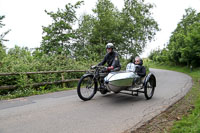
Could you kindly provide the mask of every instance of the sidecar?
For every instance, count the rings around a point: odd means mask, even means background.
[[[134,79],[138,76],[133,72],[110,72],[104,79],[105,85],[109,92],[110,91],[116,93],[122,93],[134,95],[138,95],[138,93],[144,93],[146,99],[151,99],[154,93],[154,92],[156,85],[156,79],[153,73],[150,73],[146,76],[142,78],[141,77],[137,83],[134,83],[135,80]]]

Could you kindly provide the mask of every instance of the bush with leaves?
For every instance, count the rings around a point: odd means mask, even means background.
[[[1,61],[0,73],[5,73],[26,72],[32,72],[47,71],[51,71],[72,70],[87,70],[91,65],[96,64],[97,64],[90,60],[76,61],[75,59],[68,57],[65,55],[57,55],[55,54],[50,56],[50,55],[45,54],[38,50],[35,50],[32,54],[28,48],[21,48],[17,46],[15,46],[15,48],[10,49]],[[42,82],[48,82],[61,80],[61,74],[54,73],[56,74],[42,74],[24,75],[2,76],[0,76],[0,86],[5,85],[17,85],[19,89],[20,88],[21,88],[25,89],[28,84],[30,84]],[[65,79],[74,79],[79,78],[81,77],[83,73],[65,73],[64,76]]]

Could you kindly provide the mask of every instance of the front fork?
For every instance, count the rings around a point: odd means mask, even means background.
[[[97,89],[98,91],[102,90],[103,87],[101,86],[104,86],[104,79],[100,78],[101,77],[94,76],[93,79],[93,81],[97,83]]]
[[[98,91],[102,91],[107,90],[106,86],[104,84],[104,79],[105,77],[104,76],[96,75],[94,77],[94,81],[98,83],[97,88]]]

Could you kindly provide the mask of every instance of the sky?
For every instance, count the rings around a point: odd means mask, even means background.
[[[4,42],[4,45],[8,48],[12,48],[16,45],[23,47],[34,48],[39,47],[42,39],[42,26],[48,26],[52,21],[50,17],[43,10],[52,11],[57,11],[58,8],[63,9],[66,4],[70,3],[74,4],[77,0],[0,0],[0,16],[5,15],[5,19],[3,19],[3,24],[7,25],[0,29],[0,33],[4,32],[10,29],[12,30],[6,35],[5,39],[9,40],[8,42]],[[150,51],[159,47],[163,48],[165,43],[166,45],[169,40],[169,38],[179,22],[181,21],[183,14],[185,14],[185,9],[189,8],[189,7],[193,8],[199,12],[200,12],[200,0],[145,0],[145,2],[155,4],[155,7],[152,9],[153,17],[157,22],[161,31],[157,32],[154,40],[148,43],[144,51],[141,55],[142,57],[146,57],[149,55]],[[92,14],[92,9],[95,7],[97,0],[84,0],[84,6],[83,4],[76,14],[80,15],[84,13]],[[123,0],[111,0],[114,5],[120,10],[123,6]]]

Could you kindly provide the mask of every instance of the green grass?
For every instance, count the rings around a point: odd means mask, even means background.
[[[39,95],[55,92],[60,91],[64,91],[69,90],[76,89],[77,85],[77,82],[76,81],[72,82],[63,84],[65,85],[63,88],[62,84],[58,85],[51,85],[45,86],[41,86],[37,88],[33,88],[29,87],[28,88],[24,87],[20,87],[15,90],[8,90],[10,91],[6,90],[0,90],[0,91],[4,91],[6,92],[1,92],[0,95],[0,100],[15,99],[13,98],[25,97],[35,95]]]
[[[180,120],[175,122],[172,127],[170,132],[173,133],[200,133],[200,68],[193,69],[192,71],[188,68],[187,67],[173,66],[166,65],[160,64],[156,64],[151,62],[149,65],[150,67],[155,68],[171,70],[180,72],[185,73],[192,77],[193,81],[193,85],[190,91],[185,97],[186,99],[192,96],[193,106],[194,104],[194,109],[186,116],[185,116]]]
[[[25,89],[21,90],[23,89],[16,90],[12,92],[5,95],[0,95],[0,100],[15,99],[13,98],[25,97],[35,95],[39,95],[55,92],[60,91],[71,90],[77,88],[75,87],[63,87],[65,88],[54,87],[51,89],[45,89],[42,87],[41,87],[37,89],[29,88]]]

